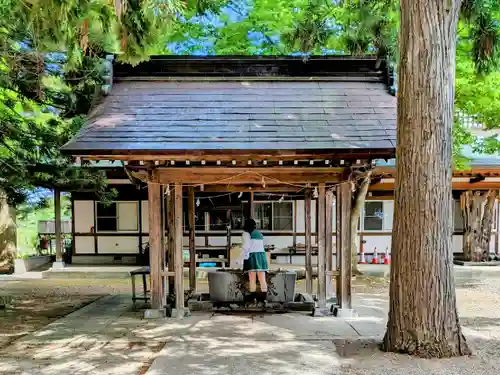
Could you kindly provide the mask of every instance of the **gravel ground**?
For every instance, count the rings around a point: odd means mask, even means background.
[[[342,374],[351,375],[398,375],[403,373],[407,375],[435,375],[490,374],[498,374],[500,366],[500,359],[498,355],[500,351],[500,267],[488,268],[464,268],[455,271],[458,310],[464,333],[473,352],[473,356],[440,360],[434,359],[430,360],[389,353],[383,353],[378,350],[378,344],[383,334],[383,329],[379,339],[369,340],[362,339],[349,345],[342,358]],[[358,286],[358,290],[362,291],[363,295],[375,301],[387,311],[388,303],[388,283],[382,283],[378,285],[372,283],[367,286]]]
[[[380,337],[370,340],[361,339],[343,350],[336,350],[340,356],[341,368],[332,369],[331,375],[340,373],[350,375],[388,375],[404,373],[408,375],[457,374],[497,374],[500,367],[500,359],[496,359],[500,351],[500,266],[493,269],[461,269],[456,272],[457,300],[460,317],[467,339],[474,353],[471,357],[456,358],[443,360],[427,360],[378,351],[377,344],[383,334],[384,326],[380,330]],[[14,295],[13,309],[0,311],[0,347],[20,336],[35,330],[64,315],[104,295],[130,292],[129,280],[35,280],[31,281],[0,282],[0,292]],[[388,299],[388,281],[379,279],[358,277],[354,283],[354,297],[367,299],[380,310],[380,316],[386,315]],[[206,283],[199,283],[201,291],[208,289]],[[302,283],[298,283],[298,289],[304,288]]]
[[[130,280],[31,280],[29,281],[0,281],[0,293],[11,295],[13,299],[11,305],[6,309],[0,310],[0,349],[8,345],[15,340],[48,324],[53,321],[74,311],[94,301],[101,296],[126,292],[130,292]]]

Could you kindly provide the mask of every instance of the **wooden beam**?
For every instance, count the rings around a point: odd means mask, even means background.
[[[282,160],[282,161],[307,160],[311,159],[318,160],[339,160],[352,161],[361,160],[362,162],[382,158],[393,157],[394,151],[381,150],[377,151],[366,149],[358,149],[354,154],[351,149],[346,152],[339,150],[323,149],[325,150],[250,150],[235,150],[205,151],[201,150],[193,151],[180,150],[176,151],[170,151],[160,150],[148,152],[142,151],[130,151],[125,154],[122,150],[114,152],[99,151],[99,153],[85,151],[87,153],[73,156],[80,157],[86,160],[116,160],[139,161],[179,161],[184,162],[185,160],[214,162],[219,161],[231,164],[232,160],[241,161],[254,160],[259,161],[268,160],[268,162]]]
[[[488,167],[484,167],[478,166],[470,169],[460,170],[453,170],[453,177],[469,176],[478,175],[497,175],[500,173],[500,169],[498,165]],[[396,168],[392,166],[378,166],[374,168],[373,175],[375,176],[379,175],[383,175],[383,178],[394,178],[396,175]]]
[[[196,248],[195,241],[196,237],[195,228],[195,195],[193,187],[188,187],[188,207],[189,229],[189,252],[190,256],[189,275],[189,285],[191,292],[196,292]]]
[[[148,200],[149,222],[149,235],[150,257],[150,268],[151,290],[151,308],[157,310],[161,309],[163,306],[162,289],[161,280],[162,282],[161,269],[162,252],[161,245],[161,195],[161,188],[160,184],[148,183]]]
[[[250,192],[249,205],[249,218],[255,218],[255,209],[254,196],[254,192],[252,191]]]
[[[337,280],[337,302],[340,308],[348,309],[352,309],[351,280],[352,276],[351,255],[351,244],[350,223],[351,209],[352,191],[350,182],[343,182],[337,186],[336,206],[337,210],[336,246],[337,260],[337,264],[340,274]]]
[[[175,186],[175,226],[174,243],[175,241],[174,253],[175,290],[176,300],[177,319],[182,319],[184,316],[184,295],[183,254],[183,248],[182,244],[183,240],[182,201],[182,184],[178,183]]]
[[[326,238],[325,242],[326,262],[326,270],[325,274],[326,280],[326,292],[327,296],[331,296],[333,293],[333,274],[332,276],[333,268],[333,240],[332,236],[333,230],[333,192],[330,188],[326,193],[325,202],[325,230]]]
[[[225,185],[205,185],[203,188],[203,192],[221,192],[219,193],[231,192],[240,193],[238,192],[261,193],[271,192],[278,193],[302,193],[302,188],[294,186],[286,185],[276,185],[266,186],[264,189],[261,184],[247,185]],[[198,192],[202,189],[198,187],[194,190]]]
[[[452,190],[481,190],[500,189],[500,182],[483,181],[481,182],[472,183],[464,182],[452,182]],[[371,185],[368,191],[393,191],[395,187],[395,183],[381,183],[379,184]]]
[[[318,286],[318,299],[319,307],[322,308],[326,307],[326,279],[325,275],[326,261],[326,235],[325,228],[326,210],[325,206],[326,200],[326,195],[325,184],[319,184],[319,193],[317,206],[318,216]]]
[[[317,168],[305,167],[268,167],[261,168],[257,167],[253,168],[227,167],[192,167],[182,168],[170,167],[157,169],[157,174],[150,177],[155,178],[154,182],[158,182],[164,184],[174,184],[179,182],[209,185],[232,185],[259,184],[263,187],[290,183],[303,185],[307,183],[334,183],[340,181],[345,168],[327,168],[321,167]]]
[[[306,283],[306,293],[312,294],[313,290],[312,279],[312,251],[311,234],[312,230],[311,223],[311,192],[307,189],[305,196],[305,200],[304,204],[305,208],[305,248],[306,252],[305,257]]]
[[[61,214],[61,208],[60,189],[54,189],[54,195],[55,217],[55,227],[56,249],[56,262],[63,262],[62,251],[62,247]]]

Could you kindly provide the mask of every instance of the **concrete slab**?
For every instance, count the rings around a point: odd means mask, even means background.
[[[313,375],[341,373],[341,365],[330,336],[324,332],[304,329],[299,322],[312,321],[313,318],[297,314],[273,315],[251,314],[242,315],[236,314],[212,315],[204,314],[198,317],[198,321],[181,332],[179,336],[170,340],[155,360],[147,373],[149,375],[179,375],[195,373],[199,375],[242,374],[292,374],[305,373]]]

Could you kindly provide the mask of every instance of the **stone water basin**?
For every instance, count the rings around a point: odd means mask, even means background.
[[[208,280],[210,299],[211,302],[225,303],[240,303],[244,301],[244,297],[248,292],[248,275],[240,269],[220,269],[208,272]],[[297,277],[296,273],[292,271],[273,270],[266,273],[266,280],[268,285],[267,300],[269,302],[281,303],[294,302],[295,294],[295,285]],[[259,290],[259,286],[257,282],[257,290]]]

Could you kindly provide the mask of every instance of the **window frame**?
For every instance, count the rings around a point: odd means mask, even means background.
[[[100,233],[104,234],[115,233],[138,233],[140,225],[139,224],[139,201],[126,200],[128,201],[112,201],[108,203],[115,204],[116,212],[115,216],[98,216],[98,208],[99,204],[104,204],[100,201],[95,201],[94,209],[95,215],[95,227],[94,231],[98,234]],[[135,230],[120,230],[119,221],[119,203],[131,203],[135,204],[136,210],[136,223]],[[99,230],[98,222],[99,218],[103,218],[110,219],[114,218],[116,222],[116,230]]]
[[[293,204],[293,200],[283,200],[282,202],[276,201],[255,201],[255,204],[258,204],[271,203],[271,230],[266,229],[261,231],[269,233],[270,232],[280,233],[284,233],[293,232],[295,229],[295,222],[294,218],[296,213],[295,210],[295,205]],[[290,203],[291,207],[291,221],[292,229],[288,230],[279,230],[275,229],[275,204],[278,203]]]
[[[363,205],[363,207],[362,211],[360,215],[360,222],[359,231],[362,232],[376,233],[387,232],[391,231],[391,229],[385,229],[385,213],[384,200],[370,199],[366,199]],[[382,205],[381,229],[366,229],[365,226],[365,222],[366,214],[365,216],[366,207],[367,203],[381,203]],[[368,216],[371,217],[373,216]]]
[[[292,233],[295,229],[295,222],[294,217],[296,213],[295,210],[295,205],[293,204],[294,200],[285,200],[281,203],[289,202],[291,205],[291,212],[292,230],[276,230],[274,223],[274,204],[279,202],[278,201],[260,200],[253,203],[256,204],[271,204],[271,229],[263,229],[262,232],[267,233],[273,233],[271,232],[280,233]],[[206,232],[215,233],[224,233],[227,231],[219,230],[212,230],[210,227],[211,211],[206,211]],[[241,229],[236,229],[232,228],[232,233],[241,233],[244,231]]]

